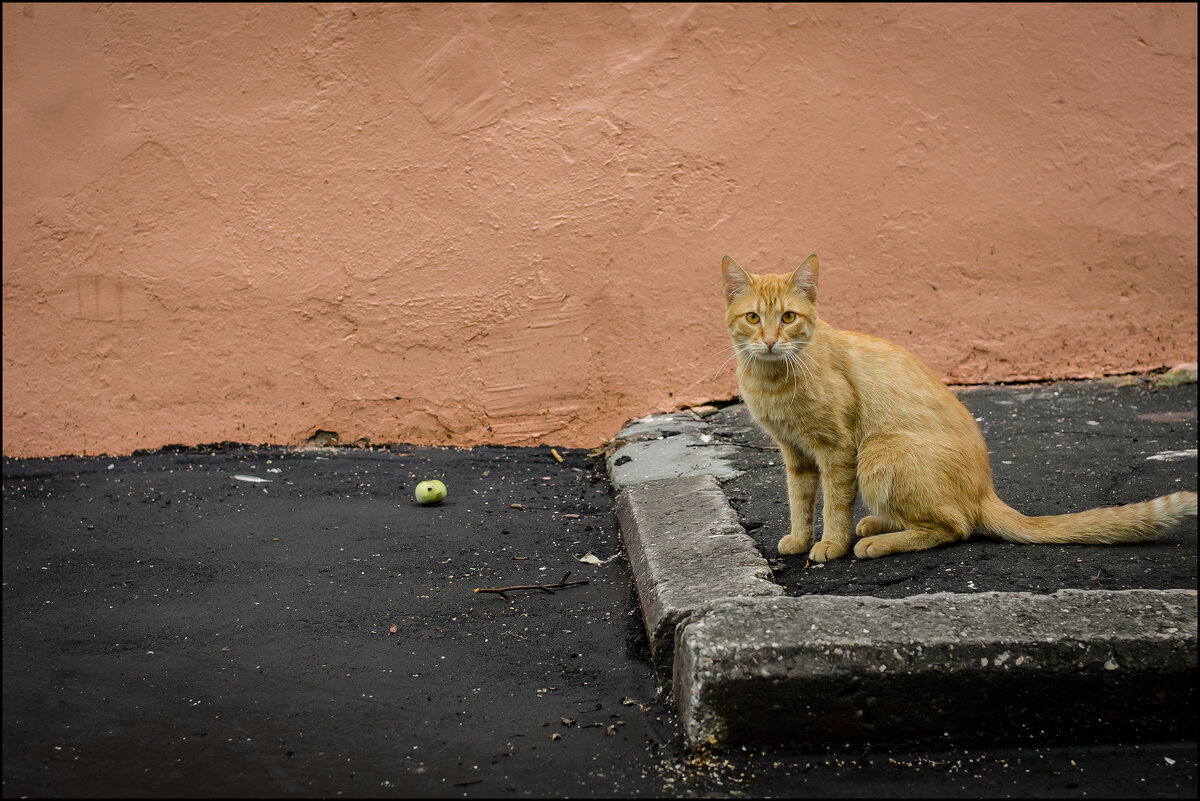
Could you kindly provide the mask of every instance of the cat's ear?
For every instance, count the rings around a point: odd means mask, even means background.
[[[725,255],[722,260],[722,272],[724,287],[724,293],[727,303],[731,302],[751,284],[749,276],[731,256]]]
[[[796,290],[807,297],[810,302],[815,302],[819,268],[817,254],[813,253],[809,255],[801,265],[791,274],[791,282]]]

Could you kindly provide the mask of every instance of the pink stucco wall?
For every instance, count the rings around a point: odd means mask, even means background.
[[[812,250],[822,257],[822,312],[831,323],[887,336],[915,351],[951,383],[1090,376],[1197,359],[1197,13],[1195,5],[703,5],[3,4],[3,450],[6,455],[92,453],[218,441],[300,443],[318,429],[338,431],[342,441],[596,445],[630,417],[735,394],[722,319],[719,262],[727,252],[752,271],[790,270]]]

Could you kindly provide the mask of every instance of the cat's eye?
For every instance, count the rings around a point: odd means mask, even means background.
[[[745,315],[748,322],[752,324],[756,324],[760,321],[760,316],[754,312],[750,312]]]
[[[783,323],[788,324],[795,322],[797,316],[795,312],[787,311],[782,314],[781,319]]]

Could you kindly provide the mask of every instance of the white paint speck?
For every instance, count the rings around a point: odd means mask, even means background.
[[[1191,458],[1197,458],[1198,450],[1194,448],[1176,451],[1166,451],[1146,457],[1146,460],[1169,461],[1173,461]]]

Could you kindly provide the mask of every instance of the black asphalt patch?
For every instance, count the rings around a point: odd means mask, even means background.
[[[654,761],[644,744],[672,738],[651,675],[638,657],[646,649],[627,568],[620,558],[598,567],[578,560],[590,554],[606,560],[620,550],[607,483],[581,452],[566,451],[561,465],[544,449],[408,449],[404,452],[237,449],[106,458],[7,461],[4,470],[4,694],[5,792],[24,794],[193,794],[436,795],[467,787],[481,795],[618,793],[618,780],[636,783]],[[580,753],[601,753],[615,742],[635,742],[644,765],[622,761],[595,772],[581,771]],[[445,480],[450,496],[438,506],[419,506],[412,497],[415,484],[430,477]],[[474,589],[558,583],[569,575],[568,589],[477,593]]]

